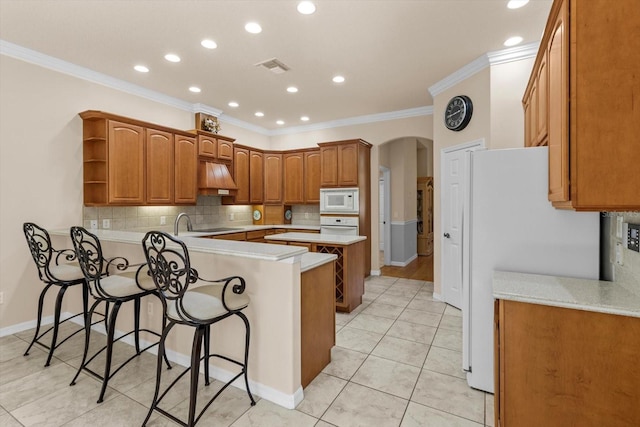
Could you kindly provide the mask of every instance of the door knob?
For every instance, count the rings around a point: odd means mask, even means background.
[[[446,238],[450,238],[450,234],[448,233],[444,233],[444,237]]]

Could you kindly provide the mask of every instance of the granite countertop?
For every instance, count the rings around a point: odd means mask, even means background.
[[[308,233],[291,232],[265,236],[266,240],[290,241],[311,243],[330,244],[349,245],[366,240],[366,236],[352,236],[340,235],[326,234]]]
[[[493,298],[552,306],[629,316],[640,317],[640,288],[627,287],[615,282],[520,273],[495,271],[493,278]]]
[[[310,252],[308,252],[302,255],[300,271],[302,273],[320,266],[337,259],[337,255],[333,254],[329,254]]]
[[[260,243],[215,239],[210,239],[200,238],[196,236],[230,233],[235,231],[227,231],[218,233],[205,232],[201,233],[180,233],[178,238],[184,242],[189,250],[208,253],[274,261],[278,261],[301,255],[308,252],[307,248],[296,246]],[[114,242],[125,243],[141,244],[143,238],[146,233],[142,231],[128,231],[106,230],[89,230],[101,240]],[[69,237],[69,229],[49,231],[53,235],[60,235]]]

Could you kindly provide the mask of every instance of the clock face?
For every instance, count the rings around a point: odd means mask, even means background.
[[[464,95],[460,95],[452,98],[447,105],[445,112],[444,119],[445,124],[448,129],[456,131],[459,131],[465,128],[468,124],[471,118],[472,112],[472,103],[470,98]]]
[[[261,219],[262,214],[261,214],[260,210],[257,209],[253,211],[253,219],[257,221]]]

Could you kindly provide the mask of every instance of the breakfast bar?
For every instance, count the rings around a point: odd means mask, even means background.
[[[304,383],[308,383],[328,362],[326,358],[333,343],[333,338],[324,340],[324,347],[310,353],[322,353],[324,361],[310,361],[301,354],[306,342],[315,338],[304,335],[301,328],[320,321],[325,329],[324,336],[335,336],[334,305],[325,303],[325,312],[311,312],[303,308],[305,295],[301,283],[308,289],[322,293],[322,286],[330,292],[334,285],[325,278],[333,278],[335,254],[309,254],[306,247],[199,238],[204,233],[187,233],[178,237],[188,246],[192,267],[197,269],[201,276],[212,280],[234,275],[242,276],[246,281],[246,291],[252,302],[245,311],[251,325],[248,374],[251,390],[254,394],[287,408],[294,408],[303,398],[302,370],[307,367]],[[141,244],[145,232],[92,230],[100,239],[105,257],[122,256],[134,264],[146,261]],[[243,353],[243,347],[237,338],[244,335],[244,326],[239,319],[226,321],[223,326],[213,325],[211,329],[211,342],[216,352],[239,358]],[[187,366],[192,342],[192,331],[179,325],[171,333],[167,341],[168,357],[180,364]],[[156,298],[147,298],[141,319],[141,327],[155,329],[161,322],[162,306]],[[232,378],[236,368],[225,361],[215,361],[215,365],[211,365],[211,376],[223,380]],[[58,230],[50,233],[55,244],[61,247],[69,247],[69,230]],[[117,330],[126,330],[133,315],[122,313],[118,319]],[[81,300],[68,300],[75,308],[81,306]],[[234,386],[244,389],[243,381],[235,381]],[[320,280],[311,273],[317,272]]]

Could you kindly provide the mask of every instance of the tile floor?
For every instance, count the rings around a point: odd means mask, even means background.
[[[229,387],[199,421],[199,426],[268,427],[385,426],[472,427],[493,425],[493,395],[468,388],[461,369],[461,316],[460,311],[432,299],[433,283],[385,276],[368,278],[363,304],[350,314],[336,314],[337,335],[331,363],[305,390],[305,399],[296,410],[287,410],[260,398],[252,409],[244,391]],[[26,332],[0,338],[0,426],[140,426],[145,416],[153,393],[156,357],[150,354],[143,354],[112,379],[103,403],[96,404],[100,383],[83,372],[74,387],[68,386],[80,361],[83,338],[78,335],[58,349],[50,367],[43,368],[46,353],[39,348],[33,349],[28,357],[22,356],[33,331]],[[188,408],[186,397],[188,388],[186,383],[176,387],[165,400],[170,411],[186,417]],[[153,427],[177,425],[155,412],[148,425]],[[208,387],[201,387],[200,396],[212,396],[222,384],[216,381]],[[116,359],[123,360],[133,351],[129,345],[119,344]],[[105,337],[100,334],[92,334],[92,346],[98,346]],[[166,379],[174,377],[179,369],[167,371]]]

